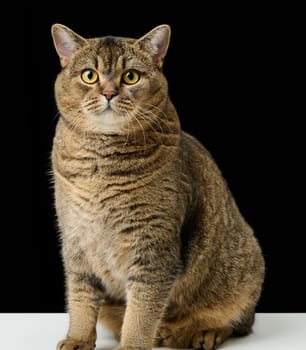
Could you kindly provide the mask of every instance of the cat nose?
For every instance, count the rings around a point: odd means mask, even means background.
[[[108,101],[109,101],[115,96],[118,94],[116,91],[112,90],[105,90],[107,91],[103,91],[102,94],[103,95],[105,96]]]

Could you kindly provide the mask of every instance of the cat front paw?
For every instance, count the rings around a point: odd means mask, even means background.
[[[152,348],[146,348],[138,347],[124,346],[120,346],[115,350],[152,350]]]
[[[57,350],[94,350],[95,346],[95,344],[91,342],[87,342],[79,341],[69,338],[70,339],[66,339],[59,342],[57,346]]]

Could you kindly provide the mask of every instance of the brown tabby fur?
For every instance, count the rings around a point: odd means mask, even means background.
[[[158,26],[139,39],[112,37],[85,39],[63,25],[56,24],[51,27],[56,50],[60,58],[62,69],[56,80],[55,91],[57,105],[60,113],[52,153],[52,169],[54,174],[56,207],[62,242],[62,252],[66,275],[67,300],[70,322],[67,338],[58,344],[58,350],[92,350],[95,346],[97,321],[112,330],[122,349],[150,349],[154,346],[201,348],[211,350],[230,336],[250,333],[254,319],[254,311],[260,295],[264,276],[264,262],[260,248],[252,230],[243,218],[218,168],[208,151],[192,136],[181,130],[177,113],[169,98],[166,79],[161,70],[169,43],[170,29],[168,25]],[[140,74],[140,80],[130,85],[122,81],[122,75],[131,68]],[[98,80],[91,84],[82,81],[81,76],[85,69],[93,69],[98,75]]]

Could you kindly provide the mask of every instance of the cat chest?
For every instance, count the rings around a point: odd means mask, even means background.
[[[124,285],[127,281],[129,256],[131,255],[131,248],[126,246],[105,223],[102,216],[102,218],[97,218],[80,226],[83,228],[79,230],[78,245],[83,252],[87,261],[91,267],[93,272],[104,278],[102,280],[109,279],[109,282],[115,280]]]
[[[76,202],[70,201],[69,205],[65,205],[65,209],[62,209],[60,221],[63,221],[62,228],[62,235],[67,245],[77,252],[81,252],[84,257],[84,263],[89,265],[92,272],[103,280],[103,283],[108,285],[106,289],[116,290],[121,293],[125,286],[127,279],[129,262],[130,258],[133,253],[133,249],[116,231],[116,222],[114,225],[114,220],[110,220],[111,215],[107,209],[103,210],[96,205],[92,204],[90,209],[84,205],[80,205],[80,202]]]

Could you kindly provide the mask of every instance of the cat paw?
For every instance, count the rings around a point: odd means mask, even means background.
[[[233,331],[232,328],[222,328],[224,329],[215,330],[201,331],[192,336],[191,343],[192,348],[197,349],[211,350],[215,349],[221,344],[228,338],[232,335]]]
[[[145,348],[139,347],[123,346],[119,346],[121,347],[117,347],[116,350],[152,350],[152,348]]]
[[[70,339],[66,339],[59,342],[57,346],[57,350],[94,350],[95,346],[96,345],[91,342],[87,342],[79,341],[69,338]]]
[[[165,327],[160,327],[157,333],[154,344],[154,347],[158,347],[177,348],[188,348],[190,335],[188,338],[188,335],[180,329],[173,330],[173,329]]]

